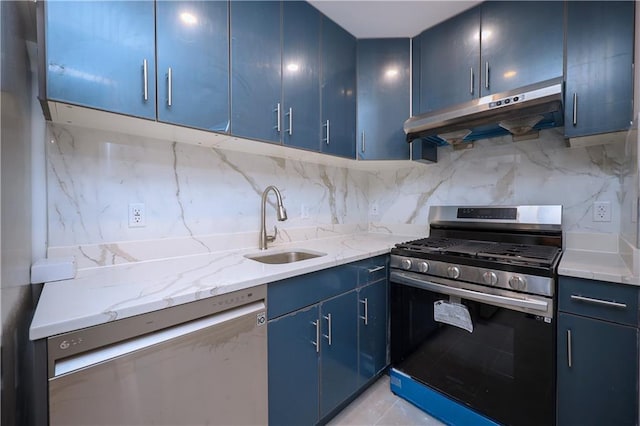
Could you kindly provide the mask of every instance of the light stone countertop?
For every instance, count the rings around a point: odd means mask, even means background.
[[[562,258],[558,267],[558,275],[563,276],[575,277],[622,284],[640,285],[640,280],[633,270],[638,258],[638,249],[632,246],[617,234],[589,233],[566,233],[565,238],[565,246]]]
[[[636,285],[640,285],[638,277],[634,276],[632,272],[628,267],[619,253],[569,249],[563,252],[563,256],[558,268],[558,275],[562,276],[577,277],[608,282],[628,284]]]
[[[44,286],[30,329],[30,339],[35,340],[104,323],[259,285],[387,253],[397,243],[416,238],[404,236],[369,233],[361,233],[323,239],[302,241],[270,248],[265,253],[273,253],[295,248],[326,253],[326,256],[288,264],[274,265],[264,264],[245,258],[244,254],[255,254],[260,251],[255,248],[226,251],[80,270],[74,279],[48,283]]]

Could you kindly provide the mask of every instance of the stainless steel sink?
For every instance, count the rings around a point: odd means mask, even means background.
[[[283,264],[296,262],[324,256],[327,254],[323,253],[296,249],[296,250],[287,251],[264,254],[257,254],[245,255],[246,258],[259,262],[267,264]]]

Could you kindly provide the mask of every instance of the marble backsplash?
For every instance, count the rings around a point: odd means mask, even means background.
[[[379,215],[371,220],[370,228],[378,231],[428,223],[428,210],[431,205],[461,204],[466,205],[563,204],[563,229],[568,232],[596,232],[617,234],[620,230],[621,207],[633,188],[621,183],[636,168],[627,143],[619,143],[579,148],[567,148],[560,128],[542,131],[538,139],[513,143],[510,136],[476,142],[475,148],[456,151],[449,147],[439,149],[438,163],[424,167],[419,166],[393,171],[376,171],[369,174],[369,201],[378,205]],[[607,201],[611,202],[612,222],[593,222],[592,217],[592,205],[594,201]]]
[[[76,255],[94,266],[138,260],[143,256],[127,250],[140,240],[139,247],[150,247],[147,241],[163,239],[170,248],[157,246],[158,252],[179,254],[214,251],[244,243],[257,246],[262,191],[269,185],[275,185],[281,191],[289,220],[277,223],[280,242],[366,230],[368,221],[367,173],[356,170],[221,150],[66,125],[50,124],[48,130],[47,156],[49,256]],[[146,227],[134,228],[128,227],[128,207],[129,203],[145,203]],[[271,234],[275,223],[274,195],[270,194],[267,209],[268,230]],[[240,238],[232,241],[214,236],[242,234]]]
[[[276,185],[282,192],[289,219],[277,224],[280,231],[276,244],[364,231],[420,236],[428,232],[428,206],[444,204],[481,205],[534,204],[562,204],[564,231],[617,234],[621,232],[621,209],[636,192],[628,177],[636,175],[635,160],[627,142],[580,148],[567,148],[560,128],[542,131],[539,139],[514,143],[507,137],[477,142],[475,148],[457,151],[440,147],[438,163],[429,165],[408,162],[392,167],[378,167],[365,170],[314,164],[300,161],[228,151],[67,125],[49,124],[47,140],[48,244],[50,257],[75,255],[80,267],[93,267],[141,260],[256,246],[260,220],[260,202],[262,191],[269,185]],[[145,203],[146,227],[133,228],[128,227],[128,207],[129,203]],[[593,201],[610,201],[612,212],[612,222],[593,222],[592,216]],[[267,212],[267,221],[270,231],[275,223],[272,194]],[[373,202],[377,207],[377,214],[368,215]]]

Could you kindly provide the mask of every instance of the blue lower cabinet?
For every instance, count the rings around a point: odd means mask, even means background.
[[[269,425],[310,425],[318,422],[318,354],[315,346],[316,338],[316,327],[314,323],[318,320],[319,314],[318,304],[308,308],[297,311],[270,321],[268,327]]]
[[[557,370],[558,402],[557,425],[562,426],[617,425],[638,425],[638,328],[566,313],[559,313],[558,324],[558,366]]]
[[[359,316],[359,386],[364,385],[383,370],[388,364],[388,353],[387,349],[388,335],[388,283],[385,279],[358,289]]]
[[[355,290],[324,302],[320,305],[322,342],[320,357],[320,375],[321,379],[320,398],[320,418],[324,417],[336,408],[357,390],[358,384],[358,327],[356,306],[357,302],[357,295]]]

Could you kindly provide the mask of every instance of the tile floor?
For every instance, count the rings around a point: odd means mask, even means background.
[[[369,388],[328,423],[329,426],[356,425],[414,425],[443,426],[444,424],[425,413],[410,403],[394,395],[390,390],[389,375],[383,375],[378,381]]]

